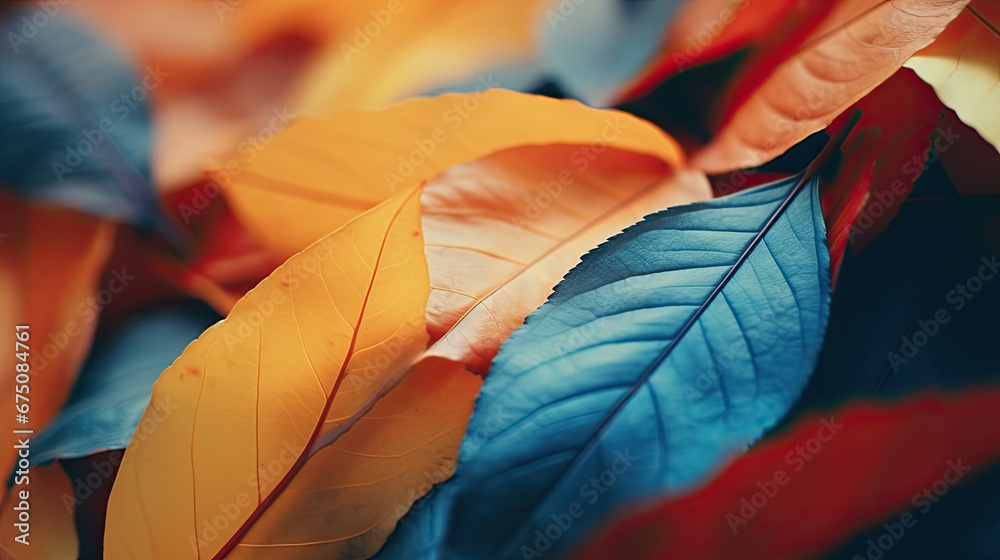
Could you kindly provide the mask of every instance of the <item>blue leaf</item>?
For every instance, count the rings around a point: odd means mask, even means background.
[[[815,364],[825,330],[829,304],[829,260],[816,180],[800,176],[727,197],[655,213],[592,251],[556,288],[551,298],[501,347],[469,423],[455,476],[400,526],[379,558],[533,558],[561,553],[605,517],[635,501],[661,493],[681,491],[703,480],[779,420],[797,399]]]
[[[30,198],[137,225],[161,228],[170,235],[177,235],[161,211],[150,178],[149,161],[152,137],[149,113],[144,100],[149,93],[115,51],[63,14],[51,17],[36,3],[7,13],[0,24],[3,35],[11,44],[0,51],[0,183]]]
[[[180,356],[185,347],[211,325],[222,317],[198,301],[149,312],[125,322],[114,335],[96,345],[59,416],[32,443],[32,466],[40,466],[56,460],[84,457],[100,451],[125,448],[150,401],[152,386],[164,369]],[[171,402],[157,403],[165,416],[170,414]],[[155,425],[142,428],[148,431],[155,430]]]
[[[573,97],[593,106],[604,107],[610,106],[624,87],[655,59],[680,0],[553,0],[541,14],[538,29],[540,52],[535,58],[493,67],[474,78],[469,78],[425,91],[420,95],[429,96],[452,92],[471,93],[494,87],[526,92],[541,92],[547,96],[558,90],[558,97]]]
[[[551,3],[542,16],[545,21],[541,39],[542,49],[542,65],[553,79],[576,97],[591,105],[607,106],[621,87],[635,76],[655,57],[665,35],[665,30],[681,1],[677,0],[659,0],[632,2],[621,0],[562,0]]]

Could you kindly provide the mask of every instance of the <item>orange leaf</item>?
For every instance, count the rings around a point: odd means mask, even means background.
[[[77,374],[89,350],[98,315],[94,307],[108,302],[96,303],[99,283],[113,245],[117,225],[105,220],[68,210],[29,204],[9,194],[0,193],[0,222],[5,229],[0,239],[0,321],[13,331],[14,324],[29,326],[30,423],[23,425],[14,423],[16,364],[21,362],[15,357],[12,334],[11,350],[0,356],[0,382],[5,387],[2,405],[11,412],[2,419],[3,450],[0,456],[0,470],[9,473],[14,460],[16,439],[11,429],[34,429],[36,433],[53,418],[67,397]]]
[[[308,115],[329,115],[347,108],[374,109],[453,83],[474,80],[479,73],[532,60],[538,51],[536,29],[547,0],[478,0],[474,2],[455,2],[451,0],[387,0],[346,8],[355,3],[318,0],[297,0],[294,4],[307,15],[305,21],[320,21],[337,17],[330,11],[343,12],[352,11],[345,24],[326,35],[334,38],[320,54],[298,89],[296,107]],[[257,0],[263,10],[274,10],[278,3]],[[492,82],[491,74],[480,76],[483,82]],[[504,83],[494,83],[485,87],[505,87]]]
[[[486,373],[500,345],[526,317],[547,299],[556,283],[579,261],[580,256],[644,216],[665,208],[710,197],[707,181],[700,172],[670,170],[660,159],[612,148],[596,151],[590,146],[568,146],[516,147],[474,162],[454,166],[425,186],[422,202],[431,284],[427,323],[433,343],[426,354],[460,361],[476,373]]]
[[[915,52],[931,43],[950,21],[960,13],[967,1],[935,0],[905,0],[892,2],[883,2],[835,27],[833,22],[840,20],[837,9],[817,31],[821,35],[807,42],[802,49],[780,64],[746,100],[733,107],[725,124],[711,143],[693,157],[693,164],[711,173],[758,165],[775,157],[810,134],[824,128],[839,114],[891,75]],[[865,5],[865,1],[859,0],[848,5]]]

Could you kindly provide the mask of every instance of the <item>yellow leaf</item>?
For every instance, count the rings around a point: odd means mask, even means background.
[[[954,110],[963,121],[976,129],[982,137],[1000,151],[1000,113],[996,110],[1000,103],[1000,90],[996,86],[1000,76],[1000,4],[982,0],[973,0],[933,43],[913,56],[905,65],[915,71],[921,78],[932,86],[942,102]]]
[[[565,144],[608,146],[654,156],[675,167],[683,164],[683,155],[676,142],[650,123],[621,112],[595,110],[569,100],[558,100],[503,90],[490,90],[476,94],[450,94],[428,99],[415,99],[377,112],[346,111],[324,119],[300,119],[283,131],[223,190],[239,219],[282,259],[291,255],[397,191],[433,178],[455,164],[476,160],[492,153],[518,146]]]
[[[802,49],[785,60],[733,114],[710,144],[692,157],[692,164],[711,174],[759,165],[777,156],[810,134],[823,129],[839,114],[894,73],[913,53],[930,44],[961,11],[968,0],[897,0],[883,2],[867,11],[859,12],[851,19],[806,43]],[[861,6],[868,2],[856,1],[850,4]],[[844,14],[840,11],[835,13],[839,19]]]
[[[421,361],[402,382],[385,396],[343,436],[314,455],[227,558],[238,559],[341,559],[370,557],[381,547],[399,520],[415,501],[454,472],[459,446],[482,379],[455,362],[430,359]]]
[[[336,30],[328,33],[328,46],[303,80],[296,105],[306,115],[326,115],[348,108],[373,109],[439,87],[475,79],[481,71],[483,81],[493,81],[488,69],[523,64],[534,59],[538,51],[537,28],[546,0],[478,0],[474,2],[456,2],[452,0],[382,0],[364,3],[364,10],[349,10],[344,8],[348,3],[311,0],[313,6],[304,21],[337,20]],[[505,83],[494,83],[491,87],[505,87]]]
[[[270,505],[307,460],[317,437],[340,426],[339,418],[349,416],[355,403],[372,400],[363,389],[340,396],[338,390],[348,377],[359,375],[372,380],[371,391],[381,386],[381,379],[405,372],[428,340],[423,318],[429,286],[419,218],[419,188],[411,188],[396,195],[287,261],[236,304],[227,319],[206,330],[161,376],[154,387],[152,403],[169,402],[176,408],[165,418],[151,403],[142,419],[154,421],[158,428],[129,444],[109,502],[105,547],[106,558],[211,558],[236,541]]]

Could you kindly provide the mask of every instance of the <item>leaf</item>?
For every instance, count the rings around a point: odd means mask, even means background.
[[[949,137],[935,140],[937,128],[942,119],[942,106],[931,89],[919,80],[910,70],[902,68],[853,106],[863,112],[858,127],[875,127],[879,133],[878,141],[872,150],[845,154],[845,158],[871,160],[873,168],[864,174],[869,178],[871,192],[847,225],[846,237],[843,242],[850,240],[853,252],[858,253],[886,228],[924,170],[933,140],[940,146],[947,149]],[[831,128],[841,127],[847,112],[834,120]],[[852,142],[853,138],[849,136],[846,142]]]
[[[79,546],[79,557],[101,557],[107,496],[102,491],[109,492],[122,458],[122,452],[138,427],[138,441],[146,440],[173,411],[170,401],[155,403],[158,413],[139,426],[139,422],[150,399],[150,389],[161,372],[207,327],[220,318],[200,303],[190,302],[169,308],[151,311],[122,324],[113,336],[96,344],[59,416],[31,441],[32,477],[44,471],[43,485],[29,485],[33,507],[39,499],[59,505],[46,512],[46,516],[33,519],[34,527],[42,526],[43,533],[33,537],[51,544],[70,542]],[[87,521],[95,522],[88,533],[80,533],[79,544],[73,524],[75,516],[78,526]],[[47,549],[39,558],[56,558],[55,553]],[[26,486],[15,485],[11,491],[14,496]],[[75,550],[64,557],[78,558]],[[62,515],[68,516],[69,523],[62,522]]]
[[[5,230],[0,238],[0,313],[4,325],[29,325],[30,411],[28,429],[39,431],[54,417],[65,400],[89,349],[97,318],[91,303],[99,295],[99,283],[114,241],[116,226],[108,221],[69,210],[33,205],[9,194],[0,192],[0,223]],[[20,362],[12,348],[0,358],[0,382],[10,389],[3,392],[3,406],[13,411],[15,403],[15,365]],[[15,423],[14,414],[3,416],[4,451],[0,458],[0,467],[5,476],[11,472],[15,454],[13,429],[25,427]]]
[[[1000,65],[1000,9],[995,2],[972,0],[933,43],[917,53],[904,64],[913,70],[925,81],[932,86],[940,99],[957,113],[962,120],[973,127],[996,148],[1000,151],[1000,116],[988,108],[996,106],[998,99],[995,89]]]
[[[200,182],[188,188],[173,192],[164,197],[164,205],[169,208],[177,208],[181,220],[197,240],[191,251],[183,261],[163,251],[149,251],[149,243],[144,243],[136,257],[139,261],[148,260],[156,276],[165,280],[188,295],[201,299],[223,314],[228,314],[236,302],[281,264],[251,236],[231,211],[223,196],[210,199],[204,194],[214,188],[210,183]]]
[[[459,444],[482,380],[457,363],[431,359],[421,361],[401,383],[386,395],[344,435],[315,454],[241,541],[227,558],[313,558],[320,559],[369,557],[381,546],[400,518],[415,500],[452,474],[457,458]]]
[[[573,558],[581,560],[622,556],[639,559],[663,558],[708,560],[733,558],[778,560],[814,557],[857,530],[883,521],[898,523],[907,510],[921,528],[924,509],[917,504],[929,503],[919,492],[947,476],[954,482],[956,473],[952,466],[976,471],[998,458],[1000,435],[977,427],[998,420],[1000,393],[994,388],[981,392],[949,397],[930,393],[910,402],[880,404],[861,402],[833,412],[803,419],[788,432],[766,441],[728,467],[719,477],[692,494],[647,505],[644,510],[620,519],[579,547]],[[760,494],[767,499],[764,507],[744,506]],[[816,453],[797,454],[804,445],[820,446]],[[761,494],[762,486],[776,489],[772,497]],[[959,473],[958,484],[965,485],[969,472]],[[853,553],[865,554],[863,547]]]
[[[242,15],[253,10],[254,1],[244,0],[239,5],[199,0],[138,0],[68,3],[59,13],[81,20],[131,56],[136,71],[152,78],[149,94],[155,109],[156,126],[153,147],[153,180],[161,192],[183,188],[203,178],[205,165],[214,160],[237,167],[245,165],[255,151],[283,124],[274,117],[292,111],[291,92],[319,47],[310,42],[284,34],[286,21],[267,21],[252,33],[242,28]]]
[[[472,3],[455,3],[448,0],[397,0],[376,8],[335,4],[314,0],[290,3],[313,21],[338,20],[334,36],[303,81],[296,104],[305,115],[334,115],[346,108],[374,109],[474,76],[491,81],[490,69],[529,61],[537,56],[536,27],[546,0],[482,0]],[[256,5],[267,12],[276,9],[258,1]],[[496,83],[485,87],[505,87],[506,83]]]
[[[915,52],[931,43],[950,21],[957,16],[967,2],[946,0],[905,0],[894,2],[883,2],[836,27],[819,27],[821,34],[778,66],[748,98],[731,107],[721,130],[709,145],[693,156],[692,164],[712,174],[739,168],[751,167],[770,160],[810,134],[822,129],[844,110],[890,76]]]
[[[541,63],[547,74],[574,96],[593,106],[608,106],[623,84],[634,77],[653,56],[665,33],[665,29],[681,2],[677,0],[632,3],[615,0],[599,0],[591,2],[549,2],[540,19],[544,19],[541,35]]]
[[[592,110],[574,101],[557,100],[502,90],[489,90],[475,94],[445,95],[429,99],[415,99],[377,112],[345,111],[328,118],[299,120],[281,133],[223,191],[240,221],[280,258],[287,258],[363,211],[407,187],[435,177],[453,165],[474,160],[512,147],[557,144],[608,146],[653,156],[678,168],[684,159],[675,142],[650,124],[620,112]]]
[[[106,557],[191,558],[219,557],[233,547],[274,502],[307,461],[319,436],[335,429],[371,397],[365,390],[339,394],[346,377],[362,376],[378,387],[381,380],[407,367],[426,344],[424,317],[428,287],[419,220],[419,188],[405,190],[287,261],[236,304],[227,319],[208,329],[159,377],[143,421],[157,414],[155,404],[169,398],[176,408],[147,441],[131,440],[109,502],[105,547]],[[225,526],[212,527],[221,511],[227,518]]]
[[[547,553],[561,552],[606,514],[650,493],[675,492],[697,483],[735,452],[753,442],[793,404],[812,369],[824,331],[829,300],[829,266],[816,181],[801,174],[795,178],[723,198],[671,209],[650,216],[585,256],[548,299],[502,347],[470,419],[456,474],[431,500],[445,503],[403,524],[382,558],[393,558],[405,553],[428,558],[528,557],[537,531],[544,531],[557,514],[577,511]],[[584,486],[613,466],[615,481],[611,490]]]
[[[820,186],[820,198],[827,230],[827,239],[829,250],[832,288],[835,286],[846,250],[850,231],[868,198],[872,170],[874,166],[875,147],[879,139],[878,130],[859,131],[842,150],[843,158],[834,178]]]
[[[598,153],[589,146],[543,146],[514,148],[476,161],[455,166],[427,184],[421,201],[431,288],[428,304],[428,330],[433,343],[426,355],[458,360],[475,372],[485,374],[501,343],[523,322],[525,317],[545,301],[558,281],[579,261],[579,256],[645,215],[667,207],[707,198],[710,192],[702,174],[689,171],[670,172],[660,159],[607,147]]]
[[[697,2],[686,2],[670,25],[666,40],[656,58],[639,73],[620,97],[625,100],[645,95],[657,85],[684,70],[731,54],[740,48],[754,46],[775,33],[775,25],[781,25],[791,19],[796,9],[801,9],[803,3],[781,0],[763,3],[746,0],[704,0]]]
[[[31,199],[64,206],[103,217],[147,227],[156,226],[173,239],[179,239],[176,230],[160,211],[149,176],[149,155],[151,140],[149,117],[145,103],[126,104],[119,98],[143,87],[117,54],[93,35],[66,18],[52,18],[29,39],[21,35],[22,20],[38,13],[32,8],[26,7],[6,14],[2,21],[3,35],[12,40],[11,48],[0,51],[0,104],[6,107],[0,156],[0,182]]]
[[[105,450],[124,449],[132,437],[149,402],[151,387],[159,376],[199,334],[220,318],[200,303],[190,302],[148,312],[122,324],[114,336],[96,344],[59,416],[33,440],[32,456],[33,465],[42,466],[57,460],[83,457]],[[172,412],[170,401],[155,404],[160,413],[157,420]],[[140,430],[142,437],[153,431],[158,423],[151,420]]]
[[[1000,168],[1000,154],[995,147],[984,139],[977,131],[960,120],[953,110],[947,109],[938,130],[940,136],[947,139],[942,147],[947,149],[935,150],[957,193],[963,196],[974,196],[978,195],[991,196],[998,192],[993,170]]]

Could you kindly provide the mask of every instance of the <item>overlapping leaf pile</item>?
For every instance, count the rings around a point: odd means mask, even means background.
[[[29,425],[4,412],[2,466],[13,473],[20,427],[32,429],[30,477],[10,475],[0,513],[0,551],[13,558],[379,558],[383,559],[648,558],[844,558],[877,553],[939,554],[932,546],[900,544],[894,528],[919,519],[923,542],[944,542],[961,557],[996,557],[1000,549],[984,535],[997,513],[967,498],[995,481],[1000,441],[990,427],[1000,389],[992,347],[1000,303],[995,175],[1000,169],[997,10],[988,0],[590,2],[393,0],[380,6],[300,0],[279,3],[142,0],[73,4],[52,15],[30,4],[2,8],[11,48],[0,53],[4,128],[0,157],[0,284],[4,325],[30,325],[30,358],[0,356],[5,411],[31,396]],[[926,509],[961,508],[963,531],[928,513]],[[27,491],[31,504],[30,546],[15,508]],[[30,389],[9,390],[21,361],[30,364]]]

